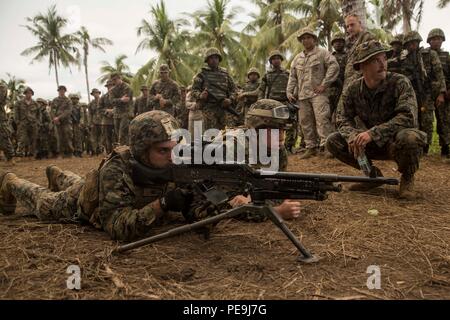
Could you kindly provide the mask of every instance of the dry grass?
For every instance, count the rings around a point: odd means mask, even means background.
[[[301,219],[287,224],[305,245],[322,258],[318,264],[302,265],[296,262],[297,252],[280,231],[269,222],[256,224],[232,220],[220,222],[209,241],[205,241],[196,234],[187,234],[117,256],[109,254],[117,244],[109,240],[106,234],[87,226],[52,224],[41,223],[20,209],[16,216],[0,217],[0,299],[9,299],[345,299],[450,299],[450,203],[450,167],[433,156],[425,159],[417,176],[417,188],[423,195],[415,202],[398,200],[396,187],[386,187],[367,194],[345,192],[331,195],[326,202],[305,202]],[[63,168],[82,174],[98,165],[99,157],[79,160],[23,161],[13,169],[17,174],[34,182],[45,185],[45,167],[53,162]],[[357,171],[342,165],[337,161],[318,158],[308,161],[301,161],[296,157],[291,157],[290,171],[321,172],[358,175]],[[82,289],[77,291],[66,290],[66,268],[72,264],[80,265],[82,272]],[[381,266],[382,290],[368,290],[366,269],[371,265]],[[378,163],[385,175],[397,177],[393,162]],[[379,216],[368,215],[368,209],[378,209]]]

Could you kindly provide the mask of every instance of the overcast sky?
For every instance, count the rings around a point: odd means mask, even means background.
[[[91,88],[96,87],[104,91],[102,86],[98,83],[100,62],[105,60],[111,63],[118,54],[125,54],[129,57],[125,62],[130,66],[132,73],[136,71],[151,58],[152,52],[145,51],[135,54],[136,48],[140,40],[136,34],[136,30],[143,18],[148,19],[150,6],[156,4],[159,0],[63,0],[41,0],[37,1],[29,0],[0,0],[0,78],[5,80],[7,72],[25,80],[27,85],[31,86],[35,92],[35,98],[40,97],[49,99],[56,96],[56,85],[54,71],[49,74],[48,62],[44,61],[30,65],[31,57],[26,57],[19,55],[23,50],[34,45],[36,40],[22,25],[26,23],[25,18],[47,10],[49,6],[56,3],[58,11],[65,16],[70,17],[72,32],[77,30],[80,25],[86,26],[92,37],[106,37],[114,41],[114,46],[108,46],[106,54],[94,49],[89,56]],[[425,0],[424,18],[419,30],[424,40],[431,28],[440,27],[445,31],[449,40],[444,44],[446,49],[450,51],[450,7],[440,10],[436,8],[437,0]],[[72,73],[67,69],[60,69],[60,83],[65,84],[70,92],[78,92],[82,94],[82,99],[87,101],[83,69],[72,68]],[[207,0],[191,1],[166,0],[167,9],[171,18],[180,18],[184,12],[193,12],[205,6]],[[255,7],[245,0],[231,0],[231,5],[237,5],[243,8],[239,20],[245,22],[249,20],[248,13],[256,11]]]

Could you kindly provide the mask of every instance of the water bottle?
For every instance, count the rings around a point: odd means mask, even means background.
[[[372,169],[369,161],[365,153],[362,153],[357,159],[359,165],[361,169],[368,178],[369,176],[370,178]]]

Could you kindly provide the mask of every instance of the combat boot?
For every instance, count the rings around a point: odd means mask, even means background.
[[[51,165],[46,168],[46,174],[48,182],[48,189],[53,192],[58,192],[59,190],[56,180],[58,176],[62,171],[62,170],[55,165]]]
[[[407,174],[403,174],[401,178],[399,192],[399,196],[401,199],[414,200],[416,197],[416,195],[413,189],[414,189],[414,184],[415,180],[414,175]]]
[[[317,148],[312,148],[314,149],[307,149],[305,153],[298,158],[304,160],[309,159],[317,155]]]
[[[372,190],[383,185],[383,183],[352,183],[348,188],[349,191],[358,191],[363,192]],[[372,166],[372,176],[376,178],[380,177],[384,177],[380,169],[374,166]]]
[[[0,174],[0,213],[4,215],[10,215],[14,214],[16,207],[16,200],[14,196],[10,192],[7,184],[12,180],[17,178],[15,174],[11,172],[4,172]]]

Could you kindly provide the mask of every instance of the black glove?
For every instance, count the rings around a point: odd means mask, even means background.
[[[161,209],[165,212],[170,211],[179,212],[183,212],[189,209],[189,207],[193,199],[193,194],[187,190],[178,188],[169,191],[160,199],[160,203]]]

